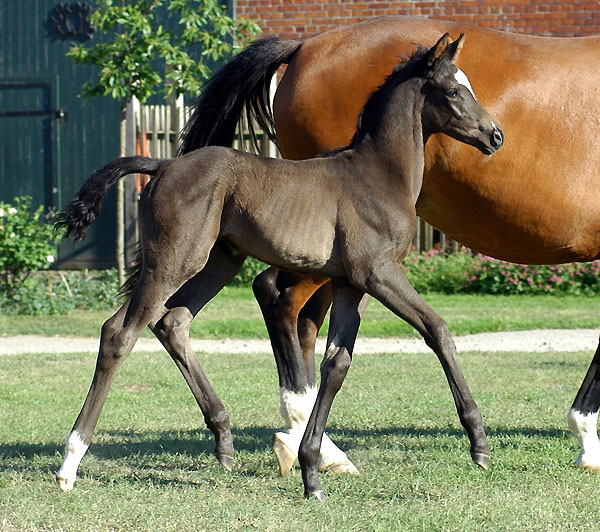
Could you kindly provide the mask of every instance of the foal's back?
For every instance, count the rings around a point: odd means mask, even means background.
[[[343,275],[336,237],[336,225],[338,220],[340,201],[349,202],[352,196],[344,193],[345,182],[352,179],[357,170],[346,162],[343,156],[296,161],[260,157],[228,148],[211,146],[203,148],[163,163],[155,178],[145,190],[142,200],[144,226],[169,230],[163,235],[156,231],[156,237],[171,241],[183,231],[196,231],[194,238],[225,239],[241,251],[271,264],[331,276]]]

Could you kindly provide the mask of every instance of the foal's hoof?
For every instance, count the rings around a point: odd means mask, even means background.
[[[473,462],[482,468],[482,469],[487,470],[489,466],[489,462],[490,456],[487,454],[479,453],[475,452],[471,452],[471,455]]]
[[[305,492],[305,498],[310,500],[314,499],[320,502],[325,501],[326,497],[326,496],[323,490],[320,490],[313,493]]]
[[[273,437],[272,447],[278,462],[280,474],[283,477],[287,475],[292,468],[296,459],[296,454],[287,446],[277,432]]]
[[[231,471],[233,466],[234,460],[234,454],[221,452],[216,452],[215,454],[218,461],[227,471]]]
[[[69,479],[62,477],[57,474],[55,478],[58,485],[61,490],[65,492],[73,490],[74,484],[74,480]]]

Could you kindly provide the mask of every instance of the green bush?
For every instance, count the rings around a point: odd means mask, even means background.
[[[577,295],[582,294],[593,296],[600,293],[600,261],[554,265],[529,265],[509,263],[471,252],[463,247],[457,252],[448,254],[438,250],[433,250],[419,254],[413,253],[406,258],[403,264],[407,276],[415,288],[421,293],[434,292],[451,294],[460,293],[510,294],[568,294]]]
[[[15,295],[23,286],[25,282],[32,273],[50,267],[55,259],[57,237],[54,232],[48,216],[44,216],[42,205],[33,211],[31,204],[32,200],[29,196],[17,197],[10,203],[0,202],[0,292],[10,297]]]
[[[435,250],[419,254],[411,253],[404,262],[403,266],[411,283],[421,293],[444,293],[448,294],[471,293],[500,294],[583,294],[592,296],[600,293],[600,261],[550,266],[531,266],[508,263],[470,252],[464,248],[455,253],[448,254]],[[9,294],[5,291],[0,290],[0,312],[7,314],[50,315],[67,313],[74,310],[102,310],[112,308],[120,302],[118,295],[118,282],[116,269],[98,271],[78,271],[64,272],[50,271],[33,273]],[[257,274],[268,266],[250,257],[231,284],[249,286]]]
[[[110,309],[119,303],[118,292],[118,277],[116,269],[111,269],[102,271],[40,272],[33,274],[10,295],[0,292],[0,312],[6,314],[49,315],[64,314],[76,310],[99,310]]]

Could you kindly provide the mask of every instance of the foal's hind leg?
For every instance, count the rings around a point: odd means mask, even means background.
[[[467,432],[471,446],[471,456],[474,462],[487,470],[490,455],[489,446],[483,425],[481,414],[472,396],[466,381],[459,367],[456,355],[456,348],[446,323],[423,300],[410,284],[399,265],[391,261],[382,261],[382,266],[372,270],[367,280],[358,281],[360,286],[416,329],[423,337],[428,346],[435,352],[443,368],[452,393],[461,423]]]
[[[281,476],[286,475],[292,467],[296,459],[300,442],[317,394],[314,358],[314,348],[317,334],[331,301],[331,288],[326,279],[269,268],[255,279],[252,287],[264,317],[269,334],[278,369],[280,389],[280,412],[285,421],[285,429],[275,434],[273,440],[273,449],[277,458]],[[325,433],[320,451],[320,467],[336,473],[348,472],[353,473],[359,472],[342,450],[340,450]]]
[[[598,438],[597,427],[598,412],[600,405],[600,342],[585,378],[569,411],[568,418],[568,424],[570,429],[579,442],[580,446],[580,454],[575,463],[579,467],[591,469],[600,469],[600,442]]]
[[[370,297],[363,292],[344,282],[333,281],[333,299],[326,353],[321,365],[321,382],[313,410],[308,421],[304,435],[300,445],[298,456],[300,461],[306,497],[313,496],[320,500],[324,498],[318,474],[318,463],[319,453],[328,415],[335,396],[339,390],[349,368],[355,340],[361,319]]]
[[[229,414],[211,384],[194,354],[189,337],[189,328],[195,316],[239,271],[246,256],[234,255],[224,246],[217,242],[211,253],[210,257],[204,269],[181,287],[167,303],[167,313],[155,324],[150,327],[163,344],[182,373],[202,411],[207,426],[215,436],[216,444],[215,453],[218,460],[229,471],[233,465],[234,449],[229,420]]]
[[[62,490],[71,490],[75,481],[78,466],[90,443],[91,439],[109,390],[119,368],[133,348],[143,329],[152,321],[157,319],[164,311],[164,303],[172,291],[142,272],[140,279],[126,303],[103,325],[96,367],[91,386],[81,411],[67,439],[63,464],[57,475],[57,481]]]

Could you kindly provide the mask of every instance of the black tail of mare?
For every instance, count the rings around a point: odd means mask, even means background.
[[[269,88],[272,77],[281,65],[288,62],[301,45],[300,41],[271,37],[267,37],[254,42],[236,56],[213,76],[206,84],[191,116],[182,133],[179,155],[185,154],[207,145],[231,146],[234,139],[236,125],[241,117],[245,106],[252,142],[257,145],[256,131],[253,126],[252,117],[262,130],[276,143],[273,115],[269,97]]]

